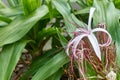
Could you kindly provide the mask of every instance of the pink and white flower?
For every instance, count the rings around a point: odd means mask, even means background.
[[[110,45],[112,40],[111,36],[107,30],[104,29],[106,28],[97,28],[91,29],[91,26],[93,14],[95,10],[96,9],[92,7],[90,10],[89,18],[88,23],[87,29],[82,28],[78,28],[74,33],[74,35],[75,35],[73,39],[68,42],[70,43],[68,43],[66,51],[67,55],[71,57],[71,55],[76,59],[78,59],[80,55],[78,54],[84,54],[84,50],[86,50],[86,48],[82,47],[84,44],[84,39],[83,38],[87,37],[95,53],[100,60],[101,60],[101,54],[100,47],[109,46]],[[102,32],[107,34],[108,35],[108,39],[106,43],[102,44],[99,44],[99,40],[98,42],[96,35],[94,33],[96,32]]]

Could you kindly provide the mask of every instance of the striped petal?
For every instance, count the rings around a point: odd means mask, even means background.
[[[111,36],[108,32],[108,31],[102,28],[96,28],[92,30],[92,34],[94,32],[101,32],[99,31],[106,33],[108,35],[108,39],[106,43],[102,44],[99,44],[101,47],[108,46],[110,45],[112,41],[112,37]]]
[[[75,58],[78,58],[77,54],[76,56],[77,47],[80,42],[82,39],[83,38],[89,35],[87,34],[81,34],[83,35],[79,35],[79,36],[75,38],[76,40],[73,45],[72,48],[73,54]]]

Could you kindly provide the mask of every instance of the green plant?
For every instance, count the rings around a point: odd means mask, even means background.
[[[109,74],[115,77],[119,80],[120,76],[119,72],[120,60],[119,51],[120,53],[120,38],[119,36],[120,24],[119,20],[120,14],[119,6],[117,5],[117,1],[107,0],[92,0],[94,1],[88,0],[7,0],[8,4],[6,4],[1,0],[0,1],[0,48],[1,46],[0,61],[1,64],[0,69],[0,80],[10,80],[14,70],[18,62],[18,61],[22,60],[21,57],[25,52],[22,50],[27,50],[26,54],[30,54],[32,57],[31,63],[28,65],[25,63],[29,68],[24,72],[20,75],[19,80],[58,80],[62,79],[65,80],[65,74],[68,79],[84,79],[84,80],[88,78],[92,80],[95,80],[99,78],[106,78],[109,80]],[[81,52],[85,54],[84,58],[82,58],[82,62],[79,62],[78,56],[79,57],[84,55],[77,55],[77,48],[82,49],[81,46],[86,46],[83,48],[88,50]],[[89,11],[93,6],[95,9],[93,16],[93,21],[92,17],[88,18]],[[94,34],[94,39],[92,34],[87,34],[87,32],[91,32],[90,30],[96,28],[93,32],[102,31]],[[104,44],[101,49],[98,43],[102,44],[107,42],[107,44]],[[71,38],[74,40],[71,44],[69,41]],[[47,46],[50,45],[49,49],[45,49],[47,44]],[[75,30],[80,28],[80,32]],[[82,39],[85,44],[82,44],[81,40]],[[107,30],[103,29],[105,25]],[[66,53],[71,56],[69,58]],[[73,55],[72,55],[72,50],[73,48]],[[99,62],[96,66],[96,62]],[[78,6],[77,9],[74,7]],[[81,37],[81,32],[82,34],[83,37]],[[87,23],[89,21],[88,25],[87,27]],[[108,36],[105,34],[107,32]],[[85,37],[87,35],[88,39]],[[112,36],[112,41],[110,40]],[[80,45],[79,47],[75,45]],[[67,49],[67,52],[64,51]],[[100,27],[99,29],[96,27]],[[82,70],[83,68],[84,66],[84,70]],[[115,7],[114,5],[115,2]],[[108,38],[108,42],[107,41]]]

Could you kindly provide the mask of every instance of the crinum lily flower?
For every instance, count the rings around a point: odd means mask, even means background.
[[[101,60],[101,54],[100,47],[109,46],[110,45],[112,40],[111,36],[108,32],[108,31],[103,28],[97,28],[91,29],[91,27],[92,17],[95,10],[96,9],[92,7],[90,10],[89,18],[88,23],[87,29],[82,28],[78,28],[74,33],[75,35],[73,39],[71,40],[70,41],[67,46],[66,52],[68,56],[71,56],[71,54],[73,58],[74,57],[76,59],[78,59],[80,55],[78,55],[83,53],[84,55],[84,50],[85,50],[82,46],[83,42],[84,44],[84,39],[83,38],[87,37],[95,53],[97,57]],[[99,43],[99,42],[96,37],[94,33],[96,32],[102,32],[107,34],[108,35],[108,39],[106,43],[100,44]]]

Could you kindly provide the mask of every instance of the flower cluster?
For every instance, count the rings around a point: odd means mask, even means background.
[[[75,36],[74,37],[68,44],[66,51],[69,56],[71,55],[71,52],[70,52],[72,49],[72,53],[75,58],[78,58],[78,50],[80,54],[83,52],[84,48],[82,48],[83,43],[82,42],[84,41],[83,38],[86,37],[88,38],[95,52],[95,53],[100,60],[101,60],[101,58],[100,45],[101,47],[105,46],[109,46],[110,45],[112,40],[111,36],[108,32],[108,31],[103,28],[97,28],[91,29],[91,23],[93,14],[95,10],[96,9],[92,7],[90,10],[90,13],[88,23],[87,29],[81,28],[79,28],[74,32]],[[99,44],[99,43],[95,35],[94,36],[94,32],[103,32],[107,34],[108,34],[109,37],[107,42],[103,44]],[[80,45],[81,48],[79,48]]]
[[[104,77],[104,74],[108,75],[103,71],[103,67],[104,67],[101,60],[101,47],[105,48],[109,46],[110,46],[110,45],[112,41],[111,35],[109,33],[106,29],[105,25],[104,24],[100,24],[98,25],[99,27],[93,29],[91,28],[92,18],[93,14],[95,10],[96,9],[92,7],[90,10],[89,18],[88,23],[87,29],[83,28],[78,28],[74,33],[74,38],[71,40],[69,42],[67,46],[66,51],[67,55],[71,58],[72,62],[71,60],[72,63],[74,59],[77,61],[80,73],[81,73],[84,79],[85,80],[86,80],[84,73],[83,59],[85,58],[86,59],[89,61],[96,71],[96,72],[100,74],[100,76]],[[103,36],[103,41],[102,43],[100,38],[99,40],[99,34],[101,37],[101,34],[103,34],[106,36]],[[104,39],[105,37],[105,41]]]

